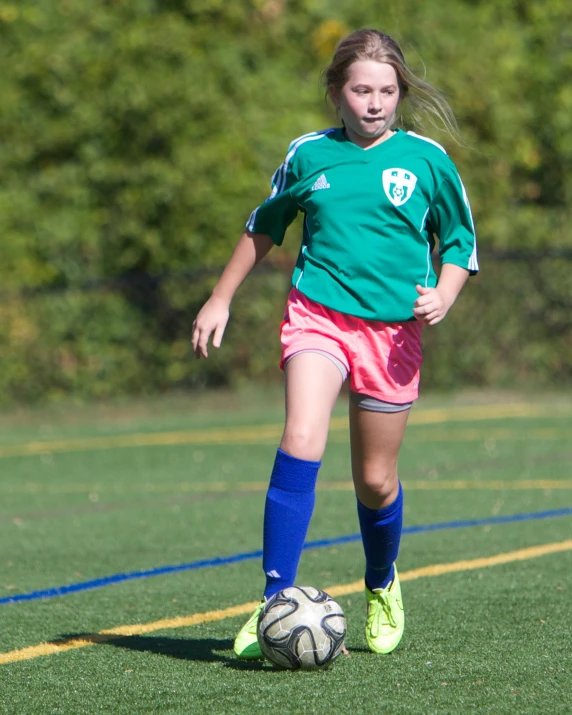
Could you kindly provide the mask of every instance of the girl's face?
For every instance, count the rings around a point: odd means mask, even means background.
[[[330,94],[343,119],[347,135],[350,140],[365,149],[372,147],[388,139],[393,133],[390,128],[394,121],[399,101],[399,88],[396,73],[392,65],[371,60],[358,60],[348,67],[348,79],[340,91],[330,86]]]

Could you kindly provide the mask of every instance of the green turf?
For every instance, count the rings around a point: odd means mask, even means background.
[[[572,700],[570,599],[572,588],[572,551],[504,565],[404,582],[407,625],[403,644],[389,657],[377,657],[365,651],[363,596],[357,593],[340,599],[348,620],[348,657],[341,657],[327,673],[283,673],[267,665],[239,663],[232,656],[232,639],[245,617],[121,638],[76,650],[0,666],[0,713],[190,713],[242,713],[266,710],[289,713],[368,713],[389,710],[398,713],[552,713],[569,712]],[[191,444],[56,452],[30,456],[0,457],[0,597],[132,571],[259,550],[265,487],[276,444],[273,439],[254,439],[248,444]],[[572,405],[563,396],[535,397],[540,416],[409,425],[399,467],[406,488],[406,526],[555,509],[572,504],[569,438],[572,426]],[[148,622],[228,607],[258,599],[262,585],[260,561],[250,562],[144,579],[44,601],[0,606],[0,653],[123,625]],[[250,392],[236,396],[217,395],[85,408],[69,406],[0,415],[0,445],[136,434],[278,425],[282,418],[281,395]],[[399,563],[401,573],[421,566],[482,557],[571,538],[571,517],[408,535],[403,540]],[[323,588],[360,579],[364,565],[360,543],[305,552],[297,581]],[[333,538],[358,532],[355,498],[350,490],[319,490],[309,539]],[[350,482],[349,445],[343,428],[333,430],[320,477],[321,485]],[[417,408],[523,401],[519,396],[427,398]],[[555,480],[568,488],[509,488],[521,480]],[[434,488],[457,479],[463,488]],[[547,407],[559,405],[559,417],[551,417]],[[342,398],[335,415],[346,413]]]

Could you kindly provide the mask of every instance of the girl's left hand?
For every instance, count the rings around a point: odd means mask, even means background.
[[[424,287],[420,285],[416,285],[416,289],[419,296],[414,303],[413,312],[417,320],[429,325],[434,325],[440,322],[446,315],[451,305],[447,305],[446,301],[437,288]]]

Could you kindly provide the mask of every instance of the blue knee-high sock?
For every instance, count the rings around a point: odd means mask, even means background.
[[[370,590],[382,588],[386,588],[393,578],[394,572],[393,566],[398,554],[403,522],[403,490],[400,482],[398,495],[395,501],[390,505],[379,510],[373,510],[366,507],[358,500],[358,513],[366,563],[365,581],[367,586]]]
[[[320,462],[309,461],[296,458],[278,449],[271,477],[265,505],[263,542],[263,568],[266,575],[266,585],[264,596],[269,598],[281,589],[294,585],[297,569],[315,504],[315,489]]]

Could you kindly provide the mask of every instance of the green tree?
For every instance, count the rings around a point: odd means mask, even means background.
[[[459,145],[430,125],[415,128],[442,142],[455,160],[471,196],[483,259],[492,250],[545,252],[570,248],[572,172],[571,7],[565,0],[444,0],[440,4],[409,0],[383,7],[371,0],[357,4],[348,0],[109,0],[88,5],[81,0],[0,0],[0,131],[0,234],[2,242],[0,328],[0,400],[75,393],[88,396],[189,384],[233,383],[242,376],[265,375],[276,360],[275,336],[287,282],[284,274],[261,274],[238,295],[225,349],[215,361],[196,364],[190,359],[188,339],[193,315],[208,293],[216,270],[225,262],[250,212],[265,197],[270,177],[293,137],[332,124],[318,79],[340,37],[356,27],[377,26],[399,40],[412,68],[446,93],[458,117],[466,145]],[[514,379],[570,377],[570,279],[562,261],[539,266],[490,266],[463,294],[451,318],[427,337],[428,382],[435,385],[455,384],[464,379],[484,385]],[[478,309],[479,349],[459,361],[455,339],[474,325]],[[270,253],[270,263],[287,266],[298,250],[298,224],[283,249]],[[263,348],[252,351],[249,328],[264,336]],[[26,300],[22,290],[51,291]],[[85,294],[72,289],[87,284],[100,287]],[[499,316],[510,316],[499,341]],[[214,271],[198,281],[197,271],[207,268]]]

